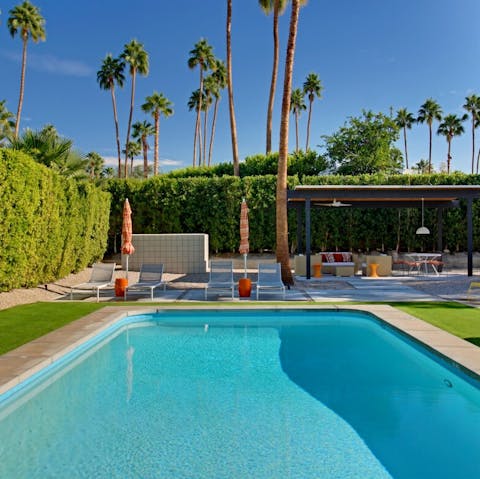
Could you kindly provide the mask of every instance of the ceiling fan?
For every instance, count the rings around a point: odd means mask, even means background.
[[[331,203],[319,204],[319,206],[334,207],[347,207],[352,205],[348,203],[344,203],[340,201],[338,201],[334,198],[332,202]]]

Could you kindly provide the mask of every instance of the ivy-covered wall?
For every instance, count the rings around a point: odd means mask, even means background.
[[[113,197],[109,238],[109,250],[113,252],[115,239],[119,250],[123,201],[128,197],[132,207],[134,233],[209,233],[211,252],[237,252],[239,244],[239,220],[241,199],[245,197],[249,206],[250,248],[252,252],[275,250],[275,199],[276,179],[274,175],[237,178],[231,176],[180,178],[161,176],[144,181],[125,180],[111,180],[107,186]],[[350,250],[355,251],[364,251],[373,249],[411,251],[419,249],[435,250],[437,246],[437,228],[436,210],[426,208],[425,213],[425,223],[433,233],[425,238],[414,234],[421,222],[421,209],[379,209],[323,208],[312,210],[312,251]],[[322,176],[302,177],[302,184],[400,184],[450,184],[475,185],[480,184],[480,176],[460,174],[440,175],[400,175]],[[453,251],[466,250],[466,205],[462,204],[461,208],[446,210],[444,214],[443,233],[443,246]],[[480,250],[480,221],[476,221],[480,212],[480,204],[474,201],[474,249]],[[296,245],[296,212],[289,211],[289,235],[292,252]],[[298,176],[290,176],[289,182],[290,189],[300,183]]]
[[[102,258],[106,249],[110,207],[110,194],[90,184],[64,178],[51,170],[37,163],[25,154],[7,149],[0,149],[0,291],[26,286],[32,286],[63,277],[73,271],[78,271],[97,260]]]

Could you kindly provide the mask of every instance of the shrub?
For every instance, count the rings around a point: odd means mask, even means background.
[[[71,272],[80,270],[96,260],[102,258],[106,248],[109,219],[110,195],[90,184],[78,183],[74,180],[63,178],[53,171],[37,163],[25,154],[7,149],[0,149],[0,156],[0,291],[5,291],[16,287],[31,286],[57,279]]]

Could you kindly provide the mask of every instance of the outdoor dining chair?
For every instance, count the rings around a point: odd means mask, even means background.
[[[108,287],[112,285],[116,264],[114,263],[95,263],[93,265],[90,279],[86,282],[71,286],[70,291],[70,298],[72,301],[74,292],[83,292],[81,293],[89,292],[97,295],[97,302],[99,302],[99,296],[100,290]]]
[[[259,263],[258,268],[258,277],[256,289],[256,296],[258,301],[259,295],[261,291],[270,292],[274,292],[278,290],[282,295],[283,299],[285,299],[285,287],[282,281],[281,276],[281,263]]]

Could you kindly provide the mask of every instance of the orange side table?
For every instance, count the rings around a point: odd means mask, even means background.
[[[369,264],[370,268],[370,272],[369,277],[376,278],[378,278],[377,270],[379,265],[378,263],[371,263]]]
[[[313,265],[314,273],[314,277],[318,277],[316,278],[322,277],[322,271],[321,273],[322,264],[315,264]]]

